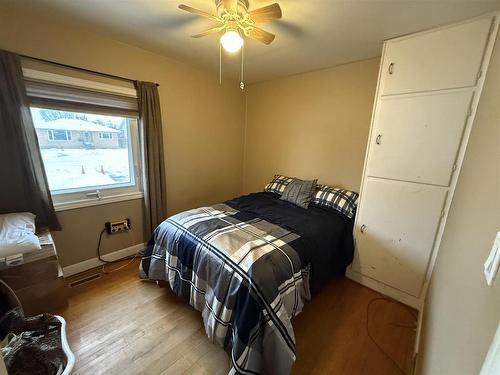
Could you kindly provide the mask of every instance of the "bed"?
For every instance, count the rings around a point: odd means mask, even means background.
[[[300,313],[306,301],[333,275],[343,272],[353,257],[352,219],[333,210],[328,210],[314,206],[304,209],[279,199],[278,193],[260,192],[240,197],[223,203],[182,212],[169,218],[157,227],[149,241],[140,265],[141,278],[167,281],[176,294],[202,313],[207,336],[215,343],[223,347],[231,358],[230,374],[289,374],[295,359],[295,341],[291,319]]]

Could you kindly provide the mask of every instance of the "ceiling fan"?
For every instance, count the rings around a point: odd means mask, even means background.
[[[257,24],[265,23],[282,17],[282,12],[278,2],[264,7],[249,11],[249,0],[215,0],[216,10],[216,14],[212,14],[183,4],[179,5],[180,9],[205,18],[209,19],[218,23],[217,25],[201,33],[191,36],[195,38],[202,37],[214,33],[221,33],[220,42],[223,48],[229,52],[236,52],[240,50],[244,43],[243,37],[252,38],[267,45],[273,42],[275,35],[260,28]]]

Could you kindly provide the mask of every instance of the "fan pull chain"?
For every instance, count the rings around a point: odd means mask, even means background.
[[[222,83],[222,46],[220,42],[219,44],[219,85],[223,84]]]
[[[243,90],[245,89],[244,76],[244,44],[241,49],[241,64],[240,81],[240,89]]]

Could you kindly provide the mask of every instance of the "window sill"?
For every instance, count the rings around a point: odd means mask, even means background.
[[[138,192],[134,193],[130,193],[111,196],[107,197],[86,199],[82,200],[66,202],[55,203],[54,206],[56,212],[75,209],[108,204],[118,202],[140,199],[144,198],[143,192]]]

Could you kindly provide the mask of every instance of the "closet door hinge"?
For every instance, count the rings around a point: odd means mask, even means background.
[[[471,117],[473,113],[474,96],[474,93],[472,97],[473,98],[471,98],[467,114],[467,118]]]
[[[483,71],[482,67],[478,72],[477,76],[477,80],[478,82],[481,77],[483,72]]]
[[[443,218],[445,215],[445,210],[442,210],[440,216],[440,218]]]

